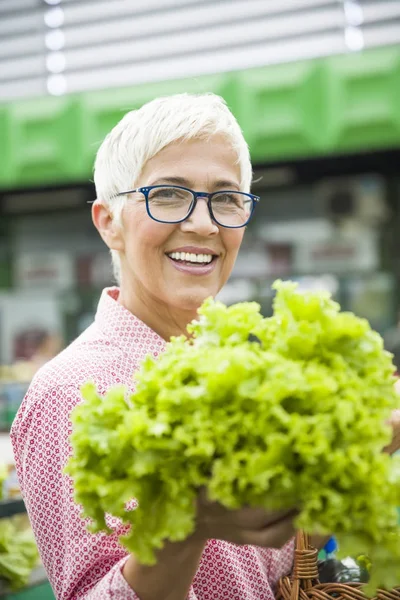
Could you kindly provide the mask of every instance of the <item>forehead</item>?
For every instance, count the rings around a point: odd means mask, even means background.
[[[177,176],[195,179],[207,177],[208,181],[214,178],[221,179],[222,176],[227,179],[238,182],[240,181],[240,171],[237,154],[228,140],[222,136],[216,135],[205,139],[179,140],[168,145],[145,163],[141,175],[141,183],[150,184],[149,180],[143,183],[142,179]]]

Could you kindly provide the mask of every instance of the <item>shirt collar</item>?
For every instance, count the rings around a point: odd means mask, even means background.
[[[154,357],[164,350],[166,343],[160,336],[118,302],[119,292],[119,288],[115,287],[110,287],[103,290],[99,302],[95,318],[95,322],[107,341],[125,350],[136,349],[134,350],[144,349],[146,354],[151,353]]]

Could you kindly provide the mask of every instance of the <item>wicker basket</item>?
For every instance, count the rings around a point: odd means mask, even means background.
[[[294,565],[292,575],[279,580],[276,596],[276,600],[366,600],[367,597],[363,591],[364,584],[360,583],[320,583],[318,579],[318,551],[309,545],[309,541],[308,537],[303,531],[297,532]],[[375,600],[400,600],[400,588],[391,591],[379,590]]]

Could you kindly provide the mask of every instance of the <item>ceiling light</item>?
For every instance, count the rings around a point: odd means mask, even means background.
[[[55,29],[50,31],[46,32],[45,38],[45,42],[46,48],[52,51],[56,51],[60,50],[64,47],[65,43],[65,36],[62,30],[58,29]]]
[[[58,75],[50,75],[47,79],[47,89],[50,95],[59,96],[65,94],[67,90],[67,83],[66,79],[64,75],[56,74]]]
[[[365,44],[363,33],[360,28],[352,27],[347,27],[345,31],[345,42],[348,49],[352,51],[359,51],[364,48]]]
[[[364,16],[362,6],[353,1],[344,1],[344,9],[345,15],[348,25],[355,26],[361,25],[364,21]]]
[[[65,70],[66,64],[66,60],[65,55],[61,52],[55,52],[47,55],[46,60],[46,64],[47,70],[53,73],[60,73]]]
[[[60,7],[55,7],[46,11],[44,15],[44,20],[46,25],[51,28],[57,28],[63,25],[64,21],[64,10]]]

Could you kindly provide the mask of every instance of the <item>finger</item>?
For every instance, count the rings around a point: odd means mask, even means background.
[[[197,497],[199,504],[206,505],[214,503],[209,499],[208,494],[207,488],[203,486],[199,490]]]
[[[202,488],[199,493],[197,497],[197,513],[199,518],[212,519],[221,519],[234,512],[234,511],[228,509],[219,503],[213,500],[210,500],[207,494],[207,490],[204,488]]]
[[[292,539],[296,532],[293,521],[293,518],[287,518],[258,531],[245,531],[241,537],[243,538],[241,542],[242,544],[259,546],[267,548],[281,548],[291,539]]]
[[[246,507],[235,511],[234,518],[235,524],[248,530],[259,530],[275,524],[287,518],[294,518],[299,512],[293,509],[288,509],[276,511],[266,511],[266,509]]]
[[[206,488],[201,488],[197,498],[197,515],[199,522],[203,521],[209,524],[218,521],[221,525],[226,524],[248,530],[259,530],[290,516],[294,517],[299,512],[292,508],[272,511],[268,511],[263,508],[247,506],[235,510],[227,508],[218,502],[210,500],[208,497]]]
[[[384,452],[385,452],[391,455],[398,451],[400,448],[400,409],[395,409],[392,413],[387,423],[392,429],[392,438],[390,444],[384,448]]]
[[[394,409],[391,414],[390,418],[389,419],[389,423],[392,425],[398,425],[400,422],[400,409]]]
[[[213,511],[212,512],[216,514],[220,514],[229,510],[218,502],[209,498],[207,488],[201,487],[197,496],[197,504],[200,509],[204,509],[209,512]],[[231,509],[230,512],[234,512]]]

